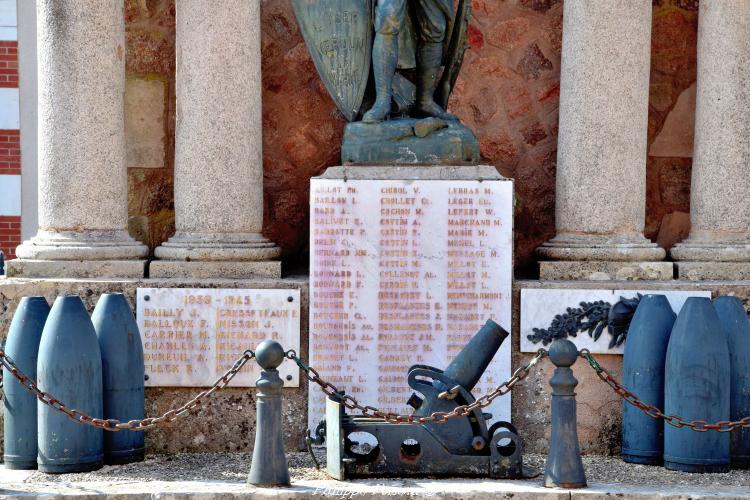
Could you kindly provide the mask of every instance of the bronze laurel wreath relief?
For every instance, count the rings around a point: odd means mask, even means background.
[[[606,327],[611,338],[608,348],[611,349],[622,345],[626,339],[630,323],[641,299],[642,295],[638,293],[637,297],[629,299],[621,297],[619,301],[613,305],[605,301],[581,302],[578,308],[567,307],[565,313],[556,315],[549,327],[544,329],[534,328],[532,334],[527,337],[534,344],[542,343],[546,346],[551,344],[554,340],[577,336],[579,332],[587,332],[595,341],[599,339]]]

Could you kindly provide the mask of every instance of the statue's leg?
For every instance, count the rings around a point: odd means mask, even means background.
[[[375,123],[383,121],[391,111],[392,93],[392,85],[398,59],[398,38],[400,30],[404,21],[406,0],[378,0],[375,23],[376,34],[372,53],[376,95],[376,100],[373,106],[363,117],[363,122],[370,123]]]
[[[450,7],[446,7],[446,0],[417,0],[417,19],[419,35],[419,40],[417,52],[417,97],[415,113],[420,116],[434,117],[449,120],[457,120],[456,116],[449,113],[436,103],[434,99],[434,94],[439,82],[438,78],[442,64],[444,43],[448,26],[445,9],[448,8],[452,9],[452,1]]]

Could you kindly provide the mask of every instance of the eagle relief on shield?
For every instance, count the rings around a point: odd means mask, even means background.
[[[328,91],[338,108],[348,121],[353,121],[359,113],[367,85],[370,68],[372,41],[372,0],[293,0],[293,7],[305,41],[314,63]]]
[[[480,161],[479,144],[474,134],[447,109],[467,48],[467,29],[471,14],[471,0],[291,0],[306,45],[321,79],[337,107],[349,123],[345,127],[341,150],[343,165],[476,165]]]

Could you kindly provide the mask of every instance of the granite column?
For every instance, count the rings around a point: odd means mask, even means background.
[[[17,248],[18,259],[8,263],[8,275],[13,276],[36,277],[143,277],[148,248],[130,237],[127,230],[127,200],[128,186],[125,159],[123,100],[125,80],[125,40],[123,0],[98,0],[94,2],[75,0],[37,0],[38,104],[38,148],[39,232]]]
[[[679,277],[689,279],[750,279],[750,163],[750,64],[750,3],[731,0],[712,0],[700,3],[699,19],[696,121],[691,196],[691,231],[688,239],[673,248],[671,254],[677,262]]]
[[[151,277],[279,277],[282,267],[278,260],[280,249],[261,235],[263,224],[263,195],[260,0],[180,0],[176,5],[177,66],[176,73],[177,122],[176,127],[175,184],[176,235],[154,251],[158,260],[150,264]]]
[[[651,24],[652,4],[650,0],[565,0],[564,13],[556,206],[556,237],[538,249],[542,279],[672,279],[672,264],[660,262],[665,256],[665,251],[644,237],[646,180],[647,131],[649,92]]]

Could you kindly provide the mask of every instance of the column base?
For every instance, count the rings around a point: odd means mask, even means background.
[[[560,261],[606,261],[629,262],[649,262],[663,260],[666,256],[665,250],[644,237],[637,235],[570,235],[566,234],[557,236],[537,249],[538,256],[542,259]]]
[[[258,233],[220,233],[212,234],[179,232],[155,250],[155,255],[157,259],[172,261],[227,261],[231,262],[266,261],[279,258],[281,254],[281,249]]]
[[[73,279],[90,278],[113,278],[136,279],[145,278],[146,260],[86,260],[82,261],[62,260],[41,260],[13,259],[5,263],[7,277],[28,278],[69,278]]]
[[[728,239],[710,238],[696,238],[692,236],[686,240],[674,246],[671,251],[671,255],[675,260],[682,261],[731,262],[739,262],[750,263],[750,238]]]
[[[696,281],[712,280],[735,281],[750,280],[750,262],[721,262],[681,261],[676,263],[677,274],[679,280]]]
[[[145,274],[145,266],[148,247],[133,239],[125,230],[100,231],[96,230],[55,232],[40,230],[35,237],[22,243],[17,249],[16,254],[18,258],[6,263],[7,276],[27,278],[143,278]]]
[[[160,260],[149,263],[149,278],[209,279],[218,278],[244,279],[253,278],[280,278],[282,274],[282,265],[280,261],[175,261]]]
[[[634,262],[612,261],[544,261],[540,263],[540,280],[572,280],[595,281],[620,281],[643,280],[672,280],[674,273],[672,262]]]
[[[148,253],[148,247],[134,239],[124,230],[104,230],[62,231],[58,232],[39,230],[37,235],[18,246],[16,253],[18,259],[60,261],[113,261],[137,259],[144,259]]]
[[[281,278],[281,262],[277,260],[281,254],[281,249],[258,233],[242,233],[234,234],[228,233],[211,234],[178,232],[169,240],[155,250],[155,256],[159,259],[152,262],[149,267],[149,276],[153,278],[231,278],[235,279],[264,277],[271,278]]]

